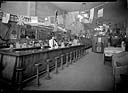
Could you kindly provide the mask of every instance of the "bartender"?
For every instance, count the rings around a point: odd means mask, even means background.
[[[50,49],[53,49],[56,48],[54,49],[58,48],[58,44],[56,40],[56,37],[55,36],[51,36],[51,40],[50,38],[49,43]]]

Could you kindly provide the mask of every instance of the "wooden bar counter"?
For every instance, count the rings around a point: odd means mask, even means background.
[[[66,53],[68,53],[75,50],[79,50],[83,48],[86,50],[87,49],[91,47],[91,45],[79,45],[77,46],[72,46],[63,48],[53,49],[54,50],[46,49],[34,49],[24,50],[24,51],[21,49],[14,49],[13,51],[7,50],[0,50],[0,83],[5,82],[6,82],[11,85],[18,87],[17,84],[20,85],[26,82],[27,81],[32,79],[36,77],[36,70],[35,63],[39,63],[43,64],[39,67],[39,73],[42,74],[46,72],[46,61],[47,59],[51,59],[50,65],[54,67],[55,62],[55,58],[56,56],[60,56],[61,54],[66,55]]]

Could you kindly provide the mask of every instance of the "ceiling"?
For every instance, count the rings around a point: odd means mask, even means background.
[[[91,8],[95,7],[101,4],[106,3],[104,2],[49,2],[55,5],[57,7],[68,12],[77,11],[79,11],[82,7],[82,3],[86,3],[84,8],[86,9],[84,10],[87,10]]]

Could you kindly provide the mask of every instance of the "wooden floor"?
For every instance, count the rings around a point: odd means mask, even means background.
[[[65,69],[64,70],[60,70],[58,74],[56,74],[52,73],[52,79],[48,80],[42,77],[40,77],[40,82],[41,84],[38,88],[36,85],[36,80],[34,80],[28,83],[26,87],[22,90],[74,90],[91,91],[112,91],[113,87],[112,66],[111,68],[111,65],[109,63],[103,64],[103,54],[96,53],[90,52],[90,53],[83,57],[75,63],[69,66],[70,67],[65,67]]]

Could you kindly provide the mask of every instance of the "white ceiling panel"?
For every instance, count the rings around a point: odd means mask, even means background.
[[[84,8],[86,9],[84,10],[87,10],[94,7],[104,3],[106,2],[49,2],[60,8],[61,9],[68,11],[66,12],[79,11],[82,6],[82,3],[86,3]]]

